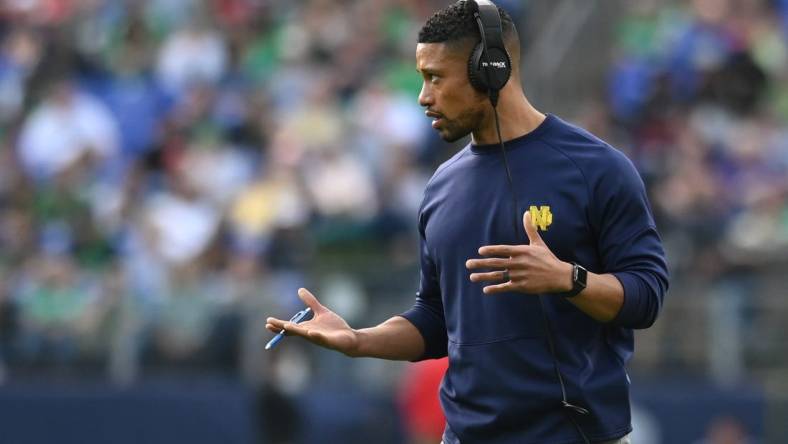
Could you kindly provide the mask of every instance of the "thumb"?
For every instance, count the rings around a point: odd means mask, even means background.
[[[523,221],[525,230],[531,245],[545,245],[545,244],[538,232],[537,228],[534,226],[530,211],[526,211],[524,214]]]
[[[310,307],[315,314],[327,310],[317,299],[311,292],[304,288],[300,288],[298,291],[298,296],[304,303],[308,307]]]

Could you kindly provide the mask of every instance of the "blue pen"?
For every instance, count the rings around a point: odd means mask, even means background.
[[[298,324],[311,312],[311,308],[307,307],[306,309],[300,311],[293,316],[290,320],[290,322]],[[280,341],[285,337],[285,331],[283,328],[277,335],[266,344],[265,349],[266,351],[272,348]]]

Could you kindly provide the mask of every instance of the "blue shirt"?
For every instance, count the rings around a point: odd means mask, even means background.
[[[468,145],[439,168],[428,183],[419,215],[421,282],[414,307],[402,315],[421,332],[427,348],[422,359],[449,356],[449,368],[441,384],[440,397],[447,421],[445,443],[553,444],[582,442],[561,406],[561,391],[555,374],[539,298],[521,293],[485,295],[481,289],[490,282],[471,283],[465,260],[479,257],[477,249],[485,245],[528,243],[521,220],[525,211],[539,212],[540,234],[550,249],[560,260],[579,263],[591,272],[615,274],[624,288],[624,304],[614,321],[600,324],[559,295],[547,295],[543,297],[570,403],[589,409],[590,414],[574,417],[591,441],[615,439],[630,432],[629,379],[624,366],[633,352],[633,328],[647,328],[655,321],[668,286],[667,264],[643,185],[633,165],[622,153],[583,130],[551,115],[534,131],[504,144],[517,194],[517,232],[515,228],[512,193],[508,184],[499,145],[482,146]]]

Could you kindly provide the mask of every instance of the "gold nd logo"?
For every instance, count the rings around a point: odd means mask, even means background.
[[[553,216],[550,210],[550,206],[541,206],[538,208],[533,205],[529,207],[529,211],[533,225],[539,230],[546,231],[551,224],[553,220]]]

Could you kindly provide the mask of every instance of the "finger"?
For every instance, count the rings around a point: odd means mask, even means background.
[[[290,322],[286,322],[283,327],[287,334],[299,336],[304,337],[309,337],[309,330],[308,326],[304,326],[303,324],[297,324]]]
[[[493,285],[485,286],[482,291],[486,294],[496,294],[513,291],[512,283],[510,280],[509,282]]]
[[[531,245],[539,244],[544,246],[545,244],[538,232],[537,228],[534,226],[530,211],[526,211],[523,217],[523,221],[525,230],[528,237]]]
[[[502,281],[504,278],[504,271],[494,271],[496,272],[478,273],[473,273],[470,275],[470,279],[472,282],[493,281]]]
[[[466,266],[468,269],[491,268],[509,268],[511,261],[509,258],[489,258],[487,259],[470,259],[466,261]]]
[[[489,246],[485,246],[481,247],[478,251],[480,255],[485,256],[512,256],[521,252],[522,248],[518,245],[493,245]]]
[[[303,324],[295,324],[291,322],[269,317],[266,322],[266,329],[269,325],[273,328],[268,329],[275,333],[279,333],[282,329],[288,334],[303,336],[307,335],[308,329],[303,326]]]
[[[284,329],[280,328],[274,326],[270,324],[267,324],[266,327],[267,330],[272,333],[277,334],[281,333],[283,330]],[[285,331],[285,335],[289,335],[289,333]]]
[[[299,298],[302,300],[307,307],[310,307],[315,314],[327,310],[317,299],[311,292],[304,288],[299,288],[298,293]]]
[[[288,322],[284,321],[280,321],[280,323],[273,324],[271,323],[266,323],[265,328],[271,332],[277,334],[285,330],[285,324]],[[287,331],[285,331],[286,336],[291,334]]]
[[[266,319],[266,327],[270,326],[276,330],[277,330],[277,332],[282,330],[286,321],[270,317]]]

